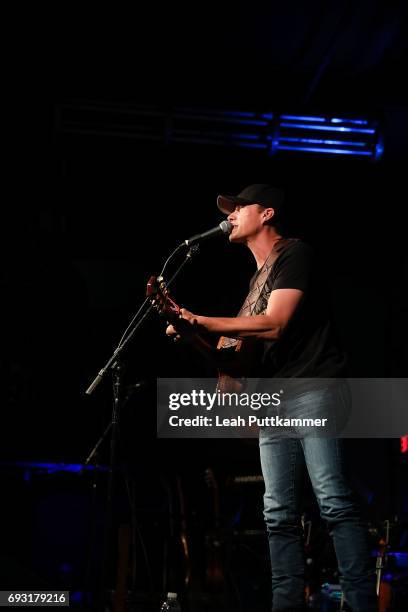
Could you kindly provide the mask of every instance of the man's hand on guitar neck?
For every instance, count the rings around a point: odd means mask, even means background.
[[[166,335],[175,341],[184,340],[188,342],[206,358],[213,365],[217,364],[216,363],[215,357],[217,353],[216,349],[200,335],[200,331],[204,331],[197,321],[197,315],[195,315],[183,307],[180,311],[180,317],[172,324],[168,325],[166,331]]]
[[[180,314],[176,322],[169,325],[166,329],[166,335],[170,337],[175,341],[183,339],[191,341],[200,331],[196,316],[185,308],[180,308]]]

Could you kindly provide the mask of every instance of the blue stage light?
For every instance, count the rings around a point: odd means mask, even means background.
[[[281,122],[281,127],[295,128],[326,131],[346,132],[353,133],[358,133],[375,134],[375,130],[370,128],[364,128],[342,127],[326,126],[297,123],[293,123]]]
[[[296,147],[288,145],[279,145],[279,150],[301,151],[318,153],[339,154],[347,155],[364,156],[372,156],[372,151],[363,151],[344,149],[334,149],[318,147]]]
[[[310,116],[300,115],[280,115],[280,118],[285,120],[306,121],[312,121],[310,122],[316,121],[325,122],[327,118],[323,117]]]

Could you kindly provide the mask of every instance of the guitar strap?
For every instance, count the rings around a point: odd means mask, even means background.
[[[271,251],[263,265],[251,283],[249,292],[244,302],[237,315],[237,317],[257,315],[264,312],[263,306],[265,294],[267,290],[267,280],[273,265],[278,257],[290,246],[298,239],[290,239],[280,238],[274,245]],[[217,345],[217,349],[225,349],[234,347],[237,352],[240,348],[242,343],[241,339],[229,337],[221,336]]]

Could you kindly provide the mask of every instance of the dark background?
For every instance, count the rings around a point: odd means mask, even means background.
[[[217,193],[235,193],[254,181],[286,186],[290,234],[309,240],[321,254],[327,271],[337,323],[356,376],[373,377],[407,375],[406,204],[408,105],[406,94],[406,17],[402,2],[289,2],[250,6],[243,2],[211,8],[203,4],[144,8],[136,5],[132,14],[95,8],[27,13],[18,23],[9,51],[6,122],[7,144],[2,253],[2,428],[1,447],[3,492],[6,500],[2,525],[8,556],[48,581],[61,581],[62,562],[50,542],[45,565],[44,540],[60,537],[73,574],[80,585],[84,551],[71,543],[86,539],[91,477],[62,472],[51,475],[32,466],[25,473],[15,462],[82,463],[110,420],[111,385],[108,379],[88,398],[83,392],[106,360],[144,296],[148,277],[158,272],[166,256],[182,239],[216,225],[222,218],[215,204]],[[154,516],[157,525],[167,525],[167,492],[181,476],[191,525],[204,529],[208,498],[203,472],[211,466],[224,489],[225,523],[241,504],[249,507],[249,525],[261,525],[261,488],[258,497],[241,490],[238,502],[225,484],[234,475],[259,473],[256,445],[237,441],[157,441],[153,391],[156,376],[184,376],[203,372],[199,359],[186,348],[172,345],[164,336],[164,323],[153,315],[139,332],[125,356],[125,383],[147,381],[143,390],[131,396],[121,416],[120,464],[127,464],[139,514]],[[255,150],[142,141],[112,130],[121,109],[143,106],[170,112],[177,106],[268,112],[317,113],[379,119],[384,137],[384,156],[376,163],[363,159],[292,154],[271,156]],[[181,274],[173,291],[177,300],[196,313],[230,315],[239,308],[254,266],[248,253],[221,240],[206,243],[192,265]],[[399,440],[351,440],[356,479],[370,521],[406,515],[406,457],[399,453]],[[112,112],[95,133],[68,132],[57,119],[67,103],[75,107],[103,104]],[[153,519],[144,530],[146,540],[154,550]],[[103,442],[99,463],[108,462],[108,440]],[[314,502],[309,491],[305,501],[312,512]],[[139,589],[147,586],[141,569]],[[106,482],[101,475],[101,501]]]

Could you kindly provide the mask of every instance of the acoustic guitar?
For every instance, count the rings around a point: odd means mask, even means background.
[[[216,348],[206,341],[190,323],[180,317],[181,313],[181,308],[170,295],[164,279],[160,277],[151,276],[148,282],[146,293],[155,309],[184,337],[218,370],[218,381],[216,389],[222,393],[233,392],[238,393],[243,391],[246,386],[246,378],[254,375],[253,369],[257,362],[256,355],[256,343],[252,339],[220,338]]]

